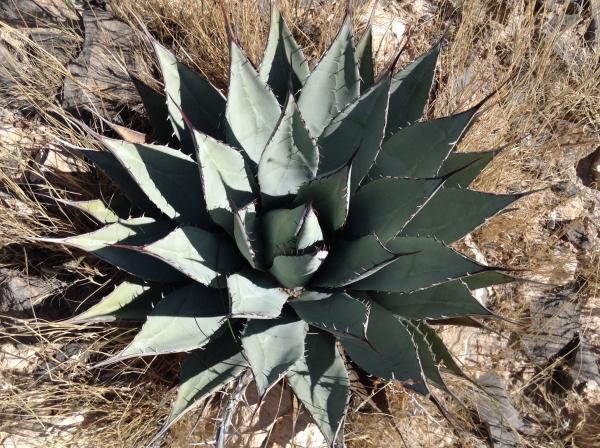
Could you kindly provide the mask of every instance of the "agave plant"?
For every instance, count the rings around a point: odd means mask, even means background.
[[[97,136],[106,150],[81,149],[81,153],[106,173],[127,199],[125,210],[138,210],[138,214],[122,214],[123,197],[106,204],[100,200],[73,203],[105,225],[94,232],[50,241],[86,250],[132,275],[77,319],[126,319],[146,321],[131,343],[103,365],[135,357],[185,352],[178,391],[165,430],[204,397],[250,370],[260,396],[284,378],[314,420],[330,445],[343,440],[342,427],[351,392],[348,376],[349,361],[377,379],[398,381],[414,392],[430,396],[433,389],[448,391],[440,371],[463,375],[432,326],[439,319],[492,315],[472,295],[469,290],[514,280],[508,275],[470,259],[448,247],[522,196],[496,195],[470,190],[467,186],[493,158],[495,151],[459,153],[453,150],[481,105],[431,122],[420,120],[429,95],[441,43],[396,74],[392,65],[375,78],[369,27],[354,47],[351,20],[348,14],[331,46],[312,71],[277,8],[272,8],[270,33],[260,68],[256,70],[234,38],[230,36],[230,76],[227,95],[182,63],[168,49],[152,41],[164,80],[164,95],[135,80],[153,127],[153,144],[139,144]]]

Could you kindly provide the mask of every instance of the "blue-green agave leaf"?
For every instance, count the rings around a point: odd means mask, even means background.
[[[242,343],[245,354],[250,364],[255,380],[258,392],[262,396],[304,355],[306,334],[308,326],[304,321],[287,315],[277,319],[257,320],[249,320],[242,334]]]
[[[183,150],[187,153],[193,153],[193,145],[190,132],[183,117],[182,112],[196,129],[217,139],[224,139],[224,119],[226,103],[223,94],[205,78],[177,60],[175,55],[157,42],[153,41],[154,50],[157,56],[163,77],[166,96],[166,102],[171,122],[175,133],[182,145]]]
[[[353,192],[369,171],[380,151],[386,119],[390,82],[390,76],[388,72],[369,90],[335,116],[321,134],[318,141],[321,148],[321,164],[319,168],[319,173],[332,171],[346,163],[353,157],[351,186]],[[357,143],[359,146],[356,152]]]
[[[386,241],[398,235],[404,226],[417,211],[441,185],[442,179],[409,179],[385,177],[373,181],[361,187],[351,199],[350,212],[344,230],[345,235],[351,238],[355,238],[370,234],[376,234],[382,241]]]
[[[327,257],[329,251],[314,247],[306,249],[303,253],[288,255],[279,255],[274,258],[270,271],[277,280],[286,288],[296,288],[304,286],[308,283]]]
[[[336,38],[323,57],[308,78],[302,90],[298,103],[300,111],[313,137],[319,137],[327,125],[345,106],[358,98],[360,85],[360,78],[352,41],[352,30],[351,17],[347,16]]]
[[[329,444],[333,445],[337,435],[341,429],[350,397],[350,384],[347,371],[343,360],[336,346],[335,338],[323,332],[312,332],[306,335],[306,350],[304,356],[298,360],[287,374],[287,378],[289,385],[311,415]]]
[[[108,224],[116,222],[120,219],[119,215],[112,210],[102,199],[96,199],[80,201],[70,201],[56,198],[57,202],[65,204],[78,209],[84,212],[98,222],[104,224]]]
[[[159,93],[135,76],[130,76],[142,100],[146,112],[150,120],[152,127],[152,133],[154,138],[157,143],[166,145],[173,142],[174,138],[173,126],[169,120],[169,110],[167,106],[167,101],[165,95]]]
[[[267,197],[276,197],[296,194],[300,186],[316,176],[319,160],[319,153],[315,143],[307,130],[298,110],[294,97],[290,94],[288,97],[284,112],[260,159],[258,167],[258,181],[262,195]]]
[[[416,349],[423,376],[428,382],[445,391],[449,391],[440,373],[439,367],[433,354],[431,346],[424,333],[422,333],[418,325],[414,322],[406,320],[401,320],[412,337],[413,343]]]
[[[227,304],[224,299],[222,290],[208,288],[199,284],[195,283],[174,291],[164,297],[149,315],[146,322],[130,344],[119,353],[98,365],[105,365],[135,357],[156,355],[188,351],[200,348],[207,344],[212,336],[222,327],[227,318]]]
[[[473,315],[482,316],[491,316],[490,311],[481,305],[471,294],[469,290],[461,280],[456,280],[421,290],[403,293],[389,293],[377,292],[371,293],[369,297],[388,310],[397,315],[406,319],[436,319],[452,317]]]
[[[374,83],[374,79],[375,75],[374,70],[374,66],[372,42],[372,25],[369,23],[355,49],[356,57],[359,66],[360,84],[360,90],[361,94],[370,88]]]
[[[418,58],[404,69],[393,76],[390,92],[389,109],[385,135],[387,138],[395,133],[398,129],[403,128],[413,123],[421,117],[424,108],[427,103],[432,84],[438,57],[441,49],[441,41],[428,52]]]
[[[232,275],[227,278],[227,286],[230,298],[231,317],[238,318],[238,317],[254,319],[272,319],[280,316],[282,308],[289,296],[270,276],[252,270],[248,269]]]
[[[452,152],[444,162],[438,173],[441,176],[448,176],[448,177],[444,184],[444,188],[467,188],[487,166],[500,151],[495,150],[490,151],[474,152]]]
[[[462,279],[469,289],[473,290],[490,286],[495,285],[510,283],[515,281],[519,279],[514,277],[496,270],[489,270],[484,272],[479,273],[468,276]]]
[[[267,45],[262,60],[259,71],[260,79],[270,86],[279,101],[283,103],[289,93],[295,93],[303,86],[310,73],[308,63],[279,11],[273,2],[271,2],[271,21]],[[295,92],[288,92],[290,72],[292,77],[292,85]]]
[[[227,142],[233,146],[243,149],[247,155],[254,163],[258,164],[264,149],[278,122],[281,114],[280,106],[274,94],[260,77],[239,46],[231,39],[230,46],[230,78],[226,109],[226,124]]]
[[[401,236],[421,236],[432,237],[449,244],[459,239],[476,229],[486,221],[523,196],[523,194],[512,194],[500,195],[456,188],[442,188],[423,206],[403,229]]]
[[[263,270],[262,253],[263,251],[259,237],[259,224],[255,204],[252,202],[244,207],[234,212],[234,238],[239,251],[253,268],[259,270]]]
[[[467,378],[466,376],[456,362],[453,356],[449,351],[446,345],[443,341],[437,334],[434,329],[429,326],[425,321],[413,321],[414,325],[416,325],[421,333],[425,338],[428,344],[436,364],[441,368],[455,375]]]
[[[301,226],[297,235],[296,248],[299,252],[324,240],[324,236],[318,220],[318,218],[311,204],[307,204],[305,212]]]

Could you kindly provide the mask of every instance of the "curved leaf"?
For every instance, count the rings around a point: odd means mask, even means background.
[[[323,241],[324,237],[316,214],[310,204],[306,208],[302,224],[297,235],[296,249],[300,251]]]
[[[461,280],[455,280],[422,290],[405,293],[383,293],[379,292],[371,293],[369,297],[388,310],[393,313],[407,319],[436,319],[461,316],[477,315],[482,316],[488,316],[492,314],[472,296],[469,290]]]
[[[234,238],[239,251],[254,269],[263,270],[260,257],[262,250],[259,238],[259,229],[258,220],[254,203],[250,203],[241,209],[234,212]]]
[[[125,349],[115,356],[97,365],[105,365],[135,357],[181,352],[202,348],[222,326],[226,320],[227,306],[221,290],[213,289],[197,284],[192,284],[172,292],[157,304],[145,323],[132,341]]]
[[[259,77],[252,65],[235,42],[231,41],[230,46],[230,78],[226,109],[226,127],[227,141],[233,146],[243,149],[250,159],[257,164],[259,163],[262,153],[279,120],[281,109],[274,94],[266,84]]]
[[[270,277],[251,270],[247,270],[227,277],[227,286],[230,298],[231,307],[231,315],[235,318],[239,317],[257,319],[272,319],[277,317],[281,314],[281,310],[289,295]]]
[[[489,270],[484,272],[479,273],[468,276],[462,279],[469,289],[472,290],[487,287],[494,285],[503,284],[513,282],[519,280],[516,278],[511,276],[504,273],[493,270]]]
[[[81,210],[98,222],[104,224],[110,224],[119,221],[120,217],[104,203],[104,201],[100,199],[95,199],[83,201],[73,201],[57,199],[57,201]]]
[[[167,106],[167,99],[164,95],[156,91],[138,78],[134,76],[130,75],[130,77],[143,102],[144,108],[150,120],[152,127],[152,132],[153,136],[159,144],[170,144],[174,139],[174,134],[173,127],[169,121],[169,110]]]
[[[356,46],[356,58],[359,66],[360,84],[360,90],[361,94],[371,87],[374,83],[374,67],[372,43],[372,27],[369,23],[363,34]]]
[[[286,376],[291,388],[311,415],[329,444],[332,446],[342,426],[350,396],[350,384],[344,362],[337,349],[335,338],[323,332],[309,333],[306,337],[306,353],[291,369]]]
[[[269,85],[280,102],[283,102],[289,93],[294,93],[300,89],[304,84],[309,75],[309,66],[301,50],[274,3],[272,1],[271,6],[271,19],[270,28],[267,45],[262,60],[259,71],[260,79]],[[294,92],[288,92],[290,70],[292,77],[292,84],[294,88]]]
[[[403,320],[401,321],[412,336],[413,343],[417,349],[417,353],[423,376],[426,380],[442,390],[449,391],[442,377],[436,360],[433,354],[431,345],[430,344],[424,333],[422,333],[418,325],[410,321]]]
[[[308,78],[302,90],[298,103],[301,114],[305,120],[311,135],[315,137],[320,136],[327,125],[345,106],[355,100],[359,95],[360,79],[352,42],[352,30],[351,17],[347,16],[336,38],[323,57]]]
[[[474,152],[452,152],[444,162],[439,171],[439,176],[446,176],[453,172],[456,172],[448,177],[444,184],[444,188],[467,188],[477,177],[493,159],[499,152],[497,149],[492,151]]]
[[[315,143],[307,130],[298,110],[294,97],[290,95],[287,100],[286,108],[260,159],[258,167],[258,181],[262,195],[269,197],[278,197],[296,193],[301,185],[315,177],[319,162],[319,154]]]
[[[301,320],[288,317],[283,317],[278,319],[258,320],[249,320],[242,335],[242,345],[253,372],[259,394],[263,395],[303,356],[305,347],[305,339],[307,331],[307,324]]]
[[[275,257],[270,271],[281,284],[288,288],[295,288],[304,286],[308,283],[327,257],[328,251],[315,248],[306,253],[295,255],[280,255]]]
[[[422,321],[414,323],[425,338],[428,344],[436,364],[442,368],[444,368],[452,374],[466,378],[466,376],[456,362],[443,341],[437,334],[434,329]]]

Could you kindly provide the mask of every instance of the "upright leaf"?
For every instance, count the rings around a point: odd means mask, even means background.
[[[377,84],[335,116],[323,131],[319,138],[319,144],[321,148],[321,164],[319,168],[319,172],[328,172],[348,162],[356,151],[352,165],[352,192],[356,189],[373,164],[381,147],[386,119],[390,81],[390,75],[386,74]]]
[[[169,121],[169,110],[167,106],[167,101],[166,96],[156,91],[138,78],[130,75],[131,78],[142,100],[146,112],[152,126],[152,132],[155,139],[159,144],[167,144],[172,142],[174,134],[173,127]]]
[[[335,338],[323,332],[306,334],[306,354],[296,362],[287,375],[288,382],[296,395],[311,415],[329,444],[332,446],[342,426],[350,396],[350,384],[344,362],[337,349]]]
[[[304,286],[308,284],[314,274],[321,266],[328,255],[328,251],[320,249],[317,247],[311,247],[299,254],[293,255],[279,255],[274,258],[270,271],[285,288],[296,288]]]
[[[250,364],[259,394],[264,395],[304,354],[307,325],[304,321],[291,317],[286,316],[278,319],[258,320],[249,320],[242,335],[242,344],[244,348],[244,352]]]
[[[307,80],[302,90],[298,104],[301,114],[306,121],[309,130],[314,137],[320,136],[327,125],[346,105],[354,101],[359,95],[360,79],[352,41],[352,29],[351,18],[347,16],[336,38]]]
[[[259,237],[259,224],[254,202],[249,204],[234,212],[234,238],[239,251],[253,268],[259,270],[263,270],[263,252],[262,243]]]
[[[133,340],[125,349],[115,356],[99,364],[104,365],[135,357],[181,352],[188,351],[200,348],[207,344],[210,339],[222,326],[226,319],[227,307],[221,290],[213,289],[195,283],[188,286],[175,290],[158,303],[142,327]]]
[[[231,41],[230,48],[230,78],[226,109],[226,130],[228,143],[244,150],[250,159],[258,165],[263,151],[278,122],[281,112],[280,107],[274,94],[259,76],[250,62],[235,42]]]
[[[301,185],[315,177],[319,162],[319,155],[316,145],[305,126],[293,96],[289,94],[285,110],[260,159],[258,170],[258,180],[261,192],[264,196],[271,197],[285,196],[291,194],[296,194]]]
[[[301,50],[274,3],[272,1],[271,6],[271,22],[267,45],[264,53],[259,71],[260,79],[269,85],[280,102],[283,102],[289,93],[294,93],[300,89],[304,84],[309,75],[309,66]],[[291,73],[292,83],[295,92],[288,92],[288,81]]]
[[[224,135],[225,98],[221,92],[206,79],[176,59],[175,55],[154,40],[153,45],[160,65],[164,81],[168,112],[175,133],[181,142],[185,152],[192,153],[193,147],[190,131],[185,123],[182,112],[196,129],[217,139],[222,139]]]
[[[432,84],[438,57],[441,49],[441,42],[436,45],[428,52],[418,58],[403,70],[398,73],[393,77],[391,86],[388,117],[385,134],[386,138],[395,133],[399,128],[403,128],[413,123],[421,117],[424,108],[427,103]]]
[[[360,89],[361,95],[374,84],[374,68],[372,36],[372,27],[370,22],[356,46],[356,58],[359,66],[360,84]]]
[[[227,278],[227,286],[230,298],[232,318],[239,317],[255,319],[271,319],[276,318],[281,314],[281,310],[289,296],[273,279],[266,275],[248,269],[248,270],[232,275]]]

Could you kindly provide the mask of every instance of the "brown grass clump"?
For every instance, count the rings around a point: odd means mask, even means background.
[[[88,367],[131,339],[132,329],[123,326],[81,325],[44,321],[69,317],[108,290],[120,273],[82,253],[36,243],[35,237],[79,233],[92,227],[90,220],[51,199],[88,199],[112,193],[106,179],[60,145],[58,139],[82,146],[92,145],[61,106],[59,91],[65,78],[72,78],[64,61],[47,51],[20,27],[0,22],[0,39],[9,43],[18,72],[0,68],[0,123],[0,268],[61,285],[42,294],[26,315],[0,317],[0,363],[10,362],[10,368],[0,371],[0,433],[8,447],[14,441],[38,446],[140,446],[149,441],[168,411],[179,360],[176,356],[136,361],[100,371]],[[376,47],[380,69],[399,45],[408,43],[400,59],[401,66],[429,48],[445,31],[447,39],[427,114],[429,119],[466,109],[492,91],[499,90],[461,145],[463,151],[486,150],[508,145],[475,183],[474,188],[498,193],[544,189],[520,201],[515,209],[496,218],[472,234],[472,245],[460,244],[456,247],[471,254],[474,246],[490,264],[525,270],[524,276],[559,285],[578,277],[586,328],[596,329],[600,264],[598,247],[575,253],[560,233],[547,234],[546,222],[566,216],[598,218],[598,211],[586,209],[586,198],[557,187],[576,181],[575,164],[581,157],[600,145],[600,47],[588,37],[592,17],[589,10],[569,2],[489,1],[443,2],[392,2],[375,10]],[[524,395],[547,371],[533,373],[520,353],[517,341],[524,326],[498,321],[489,325],[505,336],[502,343],[487,331],[473,330],[468,337],[483,340],[475,354],[456,353],[470,374],[476,375],[492,369],[502,373],[518,409],[531,420],[532,435],[519,439],[519,446],[543,447],[594,446],[590,436],[598,427],[598,406],[574,395],[546,396],[544,412]],[[140,18],[152,33],[217,85],[226,89],[228,57],[223,15],[217,1],[187,0],[109,0],[113,14],[132,26],[139,38],[138,75],[151,83],[157,71],[136,20]],[[349,446],[356,448],[390,446],[482,446],[472,415],[451,400],[446,400],[457,430],[453,429],[432,404],[389,384],[392,416],[353,411],[346,426]],[[333,37],[342,18],[346,2],[280,0],[279,5],[309,59],[316,62]],[[227,2],[233,29],[253,62],[260,61],[268,26],[268,2],[232,0]],[[165,446],[195,446],[193,440],[211,441],[214,437],[213,419],[218,405],[199,416],[190,415],[174,428]],[[495,311],[521,324],[530,307],[517,286],[499,288],[491,303]],[[67,55],[78,54],[82,41],[71,21],[45,24],[67,35]],[[473,391],[465,382],[451,382],[451,389],[471,408]],[[369,3],[354,11],[358,30],[367,22]],[[393,34],[398,21],[407,26],[407,33],[398,40]],[[125,63],[121,54],[113,54],[115,69],[124,73]],[[94,91],[107,104],[116,100],[109,92]],[[137,112],[141,106],[131,97],[125,106]],[[444,327],[443,335],[450,341],[461,338]],[[600,342],[591,335],[592,345],[600,351]],[[30,314],[44,313],[41,319],[31,319]]]

